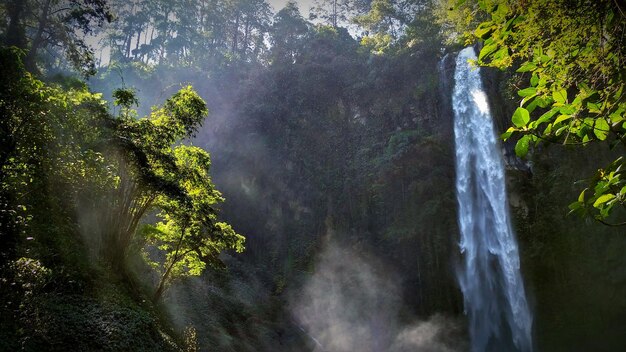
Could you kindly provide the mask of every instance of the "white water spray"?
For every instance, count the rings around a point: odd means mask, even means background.
[[[532,322],[521,275],[518,248],[509,217],[502,157],[495,134],[486,95],[482,87],[479,69],[471,66],[468,60],[477,59],[472,47],[461,50],[456,60],[455,83],[452,102],[455,115],[455,130],[458,214],[461,234],[460,249],[463,254],[463,267],[458,273],[458,278],[464,297],[465,311],[468,316],[472,350],[476,352],[491,351],[531,351],[533,346],[531,334]]]

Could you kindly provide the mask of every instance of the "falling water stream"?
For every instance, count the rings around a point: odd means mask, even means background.
[[[458,278],[464,297],[465,311],[468,317],[472,351],[531,351],[533,347],[531,333],[532,321],[521,275],[518,248],[509,217],[502,156],[496,137],[486,95],[482,86],[479,69],[471,65],[468,60],[477,59],[472,47],[461,50],[456,60],[455,83],[452,102],[455,118],[454,128],[456,148],[457,198],[459,207],[458,218],[461,234],[460,249],[463,254],[463,264],[458,273]]]

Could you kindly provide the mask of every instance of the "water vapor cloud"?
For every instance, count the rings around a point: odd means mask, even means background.
[[[465,350],[466,343],[459,323],[443,316],[436,315],[425,321],[421,321],[412,316],[403,305],[396,276],[376,258],[362,250],[357,251],[329,240],[318,257],[313,275],[303,288],[292,300],[292,311],[296,322],[317,346],[316,351],[349,352],[357,351],[368,352],[388,351],[393,352],[415,351],[436,352],[449,352]]]

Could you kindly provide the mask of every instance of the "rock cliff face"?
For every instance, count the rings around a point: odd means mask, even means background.
[[[453,123],[454,115],[452,107],[452,93],[454,86],[454,77],[456,52],[446,54],[441,60],[438,67],[439,73],[439,90],[438,109],[441,126],[441,130],[449,136],[451,141],[453,141]]]
[[[511,126],[511,117],[516,107],[516,101],[507,83],[510,76],[505,72],[490,67],[481,69],[484,88],[489,98],[490,109],[492,113],[494,123],[497,133],[502,134]],[[506,168],[520,171],[526,173],[531,172],[530,165],[516,156],[514,151],[515,141],[511,139],[501,143]]]

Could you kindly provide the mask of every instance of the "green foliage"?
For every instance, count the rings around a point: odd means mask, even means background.
[[[626,57],[624,8],[615,1],[605,0],[595,2],[562,0],[556,1],[534,1],[523,5],[516,1],[485,0],[477,2],[490,18],[478,25],[474,35],[485,42],[478,59],[481,64],[502,68],[515,65],[518,72],[526,78],[528,83],[517,92],[522,99],[512,119],[514,126],[503,135],[504,139],[522,134],[515,148],[518,156],[526,156],[530,146],[544,142],[580,146],[585,146],[594,142],[606,143],[611,149],[618,148],[622,156],[626,139],[626,94],[623,94],[626,78],[622,67]],[[626,198],[620,193],[626,182],[622,176],[623,158],[620,157],[610,164],[599,169],[577,201],[569,207],[575,212],[605,222],[616,205],[626,206]]]
[[[415,130],[405,130],[392,134],[385,148],[384,158],[392,160],[401,158],[405,156],[414,146],[416,141],[420,138],[419,131]]]
[[[395,50],[422,50],[426,49],[436,51],[441,47],[443,29],[440,22],[434,21],[433,18],[438,9],[438,2],[433,0],[408,0],[404,1],[374,0],[357,4],[355,14],[352,20],[363,32],[360,43],[371,52],[375,54],[391,53]]]
[[[388,50],[392,44],[393,38],[388,34],[377,33],[373,35],[366,36],[361,39],[361,45],[366,48],[370,51],[377,54],[381,54]]]
[[[224,201],[220,194],[214,187],[209,176],[210,159],[207,152],[197,147],[179,146],[174,149],[175,162],[178,167],[176,175],[180,186],[189,195],[191,203],[183,202],[179,199],[160,196],[154,204],[162,211],[158,214],[162,221],[153,226],[149,225],[144,226],[142,233],[148,244],[152,245],[165,253],[165,260],[160,264],[150,260],[149,256],[145,256],[159,272],[161,276],[161,280],[157,286],[155,301],[159,298],[164,288],[168,286],[173,280],[185,276],[199,276],[205,268],[207,262],[214,265],[220,265],[218,257],[223,250],[233,249],[238,252],[243,252],[244,237],[235,233],[231,226],[223,222],[216,222],[215,204]]]
[[[0,14],[5,21],[0,22],[1,32],[6,33],[2,45],[15,46],[27,51],[25,63],[30,72],[38,72],[40,67],[63,67],[66,62],[79,72],[85,76],[93,75],[95,71],[95,63],[93,51],[85,41],[85,35],[94,34],[104,23],[113,20],[106,0],[91,0],[73,1],[51,0],[38,1],[26,0],[6,0],[6,6],[0,6]],[[63,56],[66,61],[59,62],[58,56]]]
[[[51,280],[51,271],[43,265],[40,261],[35,259],[22,257],[10,263],[8,270],[12,272],[13,276],[13,283],[3,282],[3,284],[18,285],[19,289],[23,292],[26,300],[36,294],[41,292],[46,284]]]
[[[519,107],[521,108],[517,108],[512,118],[512,122],[516,127],[521,128],[527,125],[530,120],[529,112],[525,108]]]
[[[97,270],[90,270],[87,277],[76,272],[76,264],[60,251],[49,253],[53,248],[31,248],[30,254],[44,259],[22,257],[12,261],[0,270],[0,296],[2,303],[0,307],[0,350],[48,351],[85,350],[118,351],[122,350],[151,351],[177,351],[175,343],[168,337],[152,311],[148,307],[137,305],[123,286]],[[80,251],[72,254],[87,260],[85,250],[76,244],[76,239],[71,237],[69,232],[54,233],[54,241],[64,237],[64,249]],[[48,218],[45,224],[49,227],[57,225],[50,220],[64,220]],[[53,218],[59,215],[52,213]]]
[[[101,137],[98,125],[106,115],[106,107],[99,94],[90,93],[83,85],[64,90],[60,87],[48,86],[36,79],[26,71],[22,62],[23,54],[17,49],[2,48],[0,54],[2,75],[5,80],[3,88],[0,92],[0,112],[3,117],[0,122],[0,196],[3,200],[0,205],[1,233],[8,245],[4,248],[11,248],[19,233],[24,233],[27,220],[32,217],[34,207],[41,205],[49,194],[50,185],[67,191],[66,196],[71,199],[83,190],[85,178],[93,178],[95,184],[107,183],[108,176],[102,154],[88,147]]]
[[[2,145],[0,149],[0,234],[2,242],[0,297],[7,303],[0,306],[3,330],[1,339],[7,338],[9,350],[18,342],[28,350],[56,350],[52,346],[71,346],[86,350],[168,350],[174,348],[158,329],[153,314],[140,307],[110,307],[90,299],[87,290],[93,284],[90,257],[114,264],[115,273],[129,280],[124,263],[134,243],[139,242],[135,229],[148,211],[160,211],[165,225],[188,229],[183,242],[185,253],[179,257],[168,252],[179,248],[163,247],[168,260],[162,266],[173,264],[175,278],[185,273],[199,275],[206,263],[216,264],[221,251],[231,248],[242,252],[244,239],[218,217],[217,204],[225,201],[212,184],[209,173],[210,157],[200,148],[181,145],[181,141],[194,135],[208,112],[205,103],[191,87],[184,87],[148,117],[137,119],[132,107],[138,103],[133,90],[119,90],[114,93],[116,104],[124,108],[118,117],[110,116],[101,95],[89,92],[84,84],[69,82],[68,87],[43,83],[27,72],[22,62],[23,54],[17,49],[1,48],[0,52],[1,70],[5,83],[0,93],[0,107],[3,118],[0,122]],[[103,245],[89,250],[80,241],[84,238],[88,245]],[[92,213],[98,215],[89,221],[82,218]],[[76,301],[69,302],[70,295],[78,297]],[[168,238],[160,238],[162,246]]]
[[[164,111],[171,118],[167,119],[158,118],[155,123],[161,125],[174,132],[176,137],[181,138],[186,138],[193,137],[199,127],[208,113],[208,110],[204,101],[192,88],[191,86],[187,86],[175,94],[164,103]]]
[[[133,106],[139,106],[139,101],[136,97],[136,92],[132,89],[117,89],[113,91],[112,95],[114,99],[114,105],[123,107],[130,110]]]
[[[399,14],[398,10],[394,6],[393,2],[389,0],[373,0],[370,5],[370,8],[367,14],[361,15],[354,18],[354,22],[358,24],[372,34],[380,34],[395,35],[394,20],[398,20]]]
[[[265,38],[270,27],[271,13],[269,4],[262,0],[249,0],[243,1],[221,0],[193,2],[185,0],[134,0],[130,3],[123,0],[110,0],[118,19],[105,30],[105,37],[111,49],[111,60],[116,63],[139,62],[143,67],[155,65],[171,67],[200,67],[209,69],[215,66],[220,67],[234,62],[261,61],[267,50]]]
[[[449,45],[462,44],[470,43],[474,41],[474,35],[472,33],[485,17],[480,8],[477,1],[455,0],[437,0],[435,3],[434,13],[435,21],[441,25],[444,42]],[[478,33],[482,34],[482,31]]]
[[[311,33],[311,25],[305,21],[301,15],[296,3],[293,1],[289,1],[284,8],[278,11],[274,17],[274,21],[272,25],[272,48],[270,56],[272,62],[277,62],[292,63],[299,55],[302,51],[304,46],[304,42]]]
[[[205,103],[190,86],[182,89],[165,102],[162,108],[155,109],[149,116],[139,119],[134,118],[135,113],[128,113],[130,106],[138,101],[131,90],[117,90],[114,94],[117,103],[125,108],[119,118],[110,120],[113,144],[111,155],[117,158],[118,182],[108,193],[109,205],[105,210],[101,227],[105,230],[102,234],[106,249],[105,256],[113,265],[123,268],[126,258],[133,243],[145,241],[164,252],[165,260],[161,263],[151,262],[161,275],[154,297],[156,302],[173,279],[187,275],[199,276],[207,262],[217,263],[219,254],[224,250],[231,249],[242,252],[244,238],[236,233],[228,224],[218,221],[216,205],[224,200],[212,184],[209,172],[210,164],[209,154],[201,148],[177,144],[183,139],[193,137],[208,112]],[[141,220],[150,211],[158,211],[162,222],[154,226],[146,225],[137,238],[136,230]]]
[[[310,19],[312,20],[321,19],[325,25],[328,25],[334,27],[344,26],[350,19],[355,12],[358,12],[358,8],[363,6],[368,2],[362,1],[336,0],[316,0],[315,5],[311,9]]]
[[[25,329],[21,341],[24,350],[66,351],[72,349],[90,351],[179,351],[175,344],[160,328],[154,316],[144,308],[132,303],[109,301],[100,301],[80,295],[63,295],[47,294],[38,296],[22,309],[22,318],[25,322]]]

